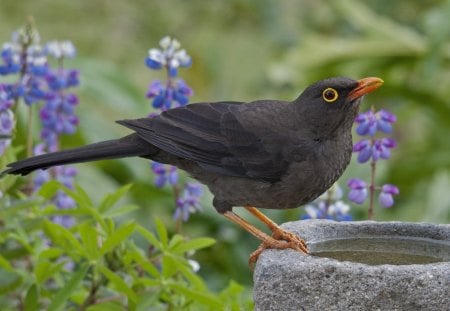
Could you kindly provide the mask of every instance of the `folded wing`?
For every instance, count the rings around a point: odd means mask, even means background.
[[[117,121],[121,124],[133,130],[144,140],[173,155],[194,161],[207,170],[213,172],[230,176],[245,177],[271,182],[279,180],[287,169],[290,162],[283,158],[282,153],[285,138],[281,133],[277,134],[267,129],[262,131],[260,127],[251,126],[242,120],[240,110],[246,106],[236,102],[220,102],[193,104],[166,111],[157,117]]]

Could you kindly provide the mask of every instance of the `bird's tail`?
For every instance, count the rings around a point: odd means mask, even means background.
[[[106,141],[92,144],[76,148],[32,157],[8,164],[9,168],[2,172],[1,175],[7,174],[26,175],[35,170],[40,169],[46,169],[55,166],[67,164],[93,161],[105,159],[110,159],[135,156],[149,156],[157,151],[156,147],[146,142],[136,134],[132,134],[119,139]]]

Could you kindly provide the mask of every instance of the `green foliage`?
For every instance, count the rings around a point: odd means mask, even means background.
[[[129,184],[107,195],[96,206],[81,187],[71,190],[56,182],[49,182],[40,189],[39,196],[45,199],[50,198],[61,189],[77,202],[77,209],[60,211],[53,206],[40,207],[41,199],[25,200],[2,197],[5,203],[0,210],[1,227],[0,236],[0,302],[3,310],[73,310],[159,310],[239,310],[251,308],[251,301],[244,295],[244,288],[234,282],[218,293],[211,291],[200,276],[195,271],[190,261],[195,252],[211,246],[216,242],[210,238],[200,238],[190,239],[178,234],[171,236],[161,220],[156,218],[154,232],[133,221],[119,222],[118,218],[135,209],[134,205],[118,205],[119,200],[131,189]],[[51,217],[62,213],[71,215],[76,218],[76,226],[66,228],[51,221]],[[136,236],[146,241],[141,246],[136,243]]]

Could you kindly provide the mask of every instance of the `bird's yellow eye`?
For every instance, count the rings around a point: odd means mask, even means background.
[[[338,93],[335,89],[331,88],[326,88],[323,92],[322,96],[325,101],[331,103],[337,100],[338,96]]]

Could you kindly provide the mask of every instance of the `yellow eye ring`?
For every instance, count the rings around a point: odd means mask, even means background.
[[[326,88],[323,92],[322,94],[323,98],[326,102],[332,103],[332,102],[336,101],[339,95],[337,91],[335,89],[331,88]]]

